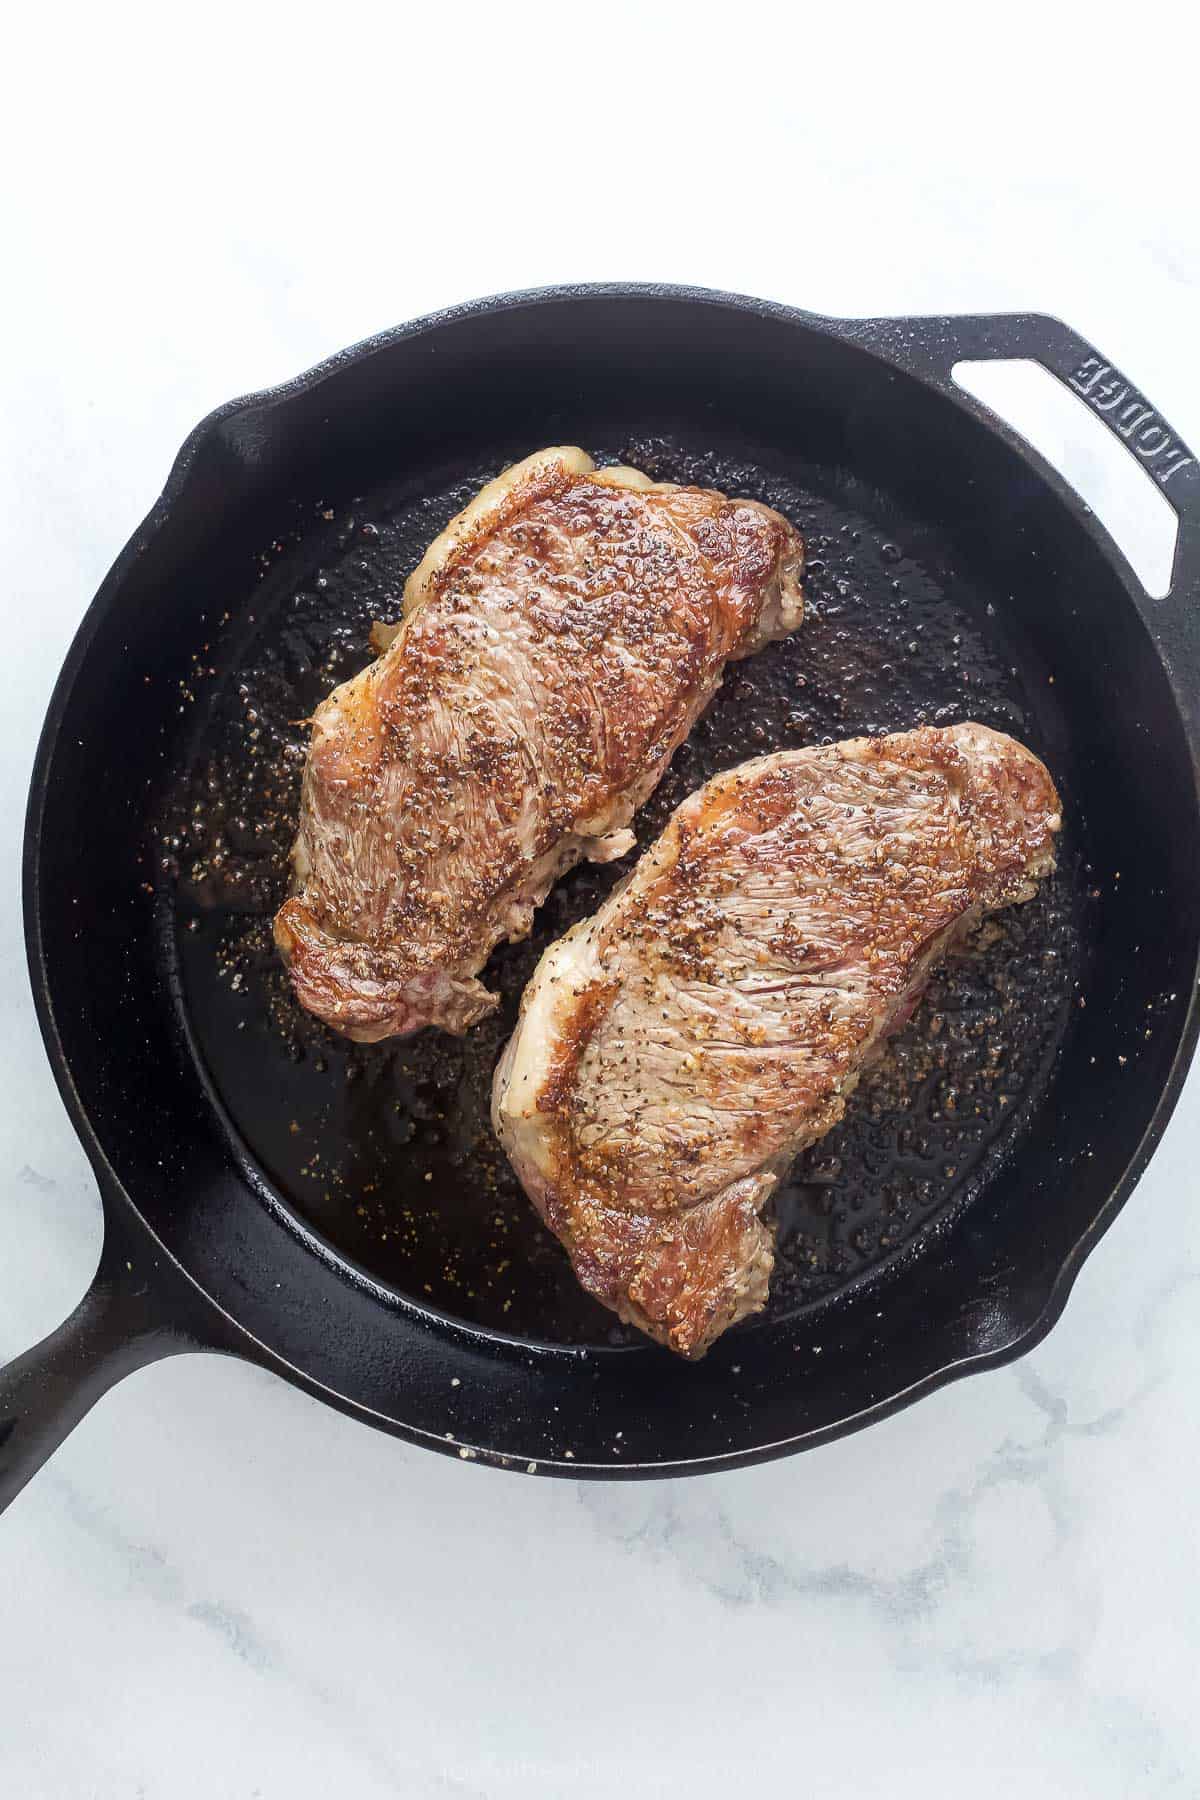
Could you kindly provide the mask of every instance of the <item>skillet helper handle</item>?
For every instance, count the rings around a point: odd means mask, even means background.
[[[848,334],[888,360],[942,389],[995,425],[997,417],[954,382],[952,371],[960,361],[1033,359],[1055,376],[1087,406],[1161,489],[1178,516],[1178,534],[1169,597],[1158,604],[1165,619],[1172,615],[1186,627],[1185,652],[1200,653],[1200,626],[1194,606],[1180,604],[1200,602],[1200,460],[1154,406],[1111,362],[1064,322],[1045,314],[929,316],[846,322]]]
[[[0,1369],[0,1513],[4,1510],[102,1395],[125,1375],[161,1357],[196,1347],[167,1324],[144,1276],[139,1275],[134,1252],[127,1252],[110,1218],[96,1277],[76,1309],[52,1334]]]

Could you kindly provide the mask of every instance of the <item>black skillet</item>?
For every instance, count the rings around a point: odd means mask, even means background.
[[[1076,1272],[1143,1170],[1177,1095],[1197,1031],[1200,469],[1160,416],[1074,332],[1043,316],[836,321],[736,297],[666,288],[598,287],[511,296],[458,308],[359,345],[280,389],[226,405],[198,427],[84,620],[56,688],[35,764],[25,846],[25,915],[32,984],[49,1059],[102,1190],[106,1238],[96,1281],[70,1320],[0,1374],[0,1504],[11,1498],[98,1396],[126,1371],[179,1350],[209,1348],[250,1358],[354,1415],[424,1445],[530,1472],[599,1476],[682,1474],[799,1450],[865,1424],[956,1376],[1023,1353],[1058,1317]],[[265,942],[293,817],[305,707],[365,659],[369,618],[394,615],[403,574],[471,487],[517,454],[562,440],[773,500],[792,513],[811,543],[810,616],[801,634],[734,672],[641,820],[642,841],[707,773],[768,747],[973,715],[1016,731],[1048,758],[1065,794],[1069,823],[1057,880],[945,973],[837,1133],[803,1159],[779,1198],[780,1259],[771,1307],[692,1367],[630,1337],[580,1294],[491,1146],[483,1107],[491,1068],[534,956],[620,872],[581,871],[555,891],[530,944],[500,951],[489,969],[505,1007],[463,1043],[427,1034],[405,1045],[351,1050],[297,1013]],[[1171,594],[1151,601],[1089,510],[1049,467],[951,380],[960,359],[1032,357],[1073,388],[1161,486],[1180,517]]]

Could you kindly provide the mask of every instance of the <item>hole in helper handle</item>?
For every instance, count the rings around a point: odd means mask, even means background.
[[[1135,579],[1130,585],[1134,600],[1161,649],[1197,741],[1200,734],[1200,461],[1158,410],[1111,362],[1061,320],[1038,314],[962,315],[834,321],[838,334],[940,389],[1014,444],[1028,460],[1041,460],[1020,435],[953,380],[952,371],[957,362],[1028,358],[1042,365],[1084,403],[1154,480],[1177,514],[1178,530],[1170,590],[1164,598],[1153,601]]]
[[[99,1398],[122,1377],[161,1357],[199,1347],[168,1319],[161,1295],[152,1288],[148,1274],[150,1260],[143,1247],[126,1246],[124,1232],[114,1227],[110,1214],[97,1273],[78,1307],[52,1334],[0,1369],[0,1512],[9,1504]]]

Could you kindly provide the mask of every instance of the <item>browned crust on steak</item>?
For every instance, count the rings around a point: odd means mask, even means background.
[[[547,953],[527,988],[518,1029],[496,1074],[495,1126],[537,1207],[565,1244],[584,1286],[623,1316],[683,1355],[700,1355],[727,1324],[764,1304],[774,1245],[759,1212],[793,1157],[835,1125],[866,1061],[910,1008],[944,948],[990,910],[1028,897],[1052,865],[1061,805],[1045,766],[1013,740],[974,724],[769,756],[717,778],[683,804],[624,889]]]
[[[630,843],[625,827],[720,681],[725,664],[799,622],[802,545],[791,525],[765,507],[702,490],[654,484],[634,470],[595,471],[581,450],[541,451],[489,485],[435,543],[406,586],[403,623],[378,661],[331,694],[314,716],[295,850],[295,891],[276,915],[275,936],[302,1004],[345,1034],[368,1041],[433,1023],[461,1032],[496,1002],[474,977],[498,940],[522,936],[552,881],[580,858],[619,855]]]

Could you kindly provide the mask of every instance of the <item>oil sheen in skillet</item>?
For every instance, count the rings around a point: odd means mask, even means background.
[[[307,735],[301,722],[331,687],[371,660],[366,636],[373,618],[397,618],[403,582],[434,535],[506,458],[448,471],[422,491],[382,489],[348,505],[309,507],[260,559],[258,587],[246,612],[196,658],[194,755],[178,773],[162,828],[161,864],[175,900],[181,970],[191,1026],[244,1142],[301,1216],[341,1252],[389,1284],[464,1320],[554,1342],[625,1343],[634,1337],[579,1289],[559,1245],[543,1230],[489,1130],[490,1079],[526,981],[546,945],[598,904],[630,863],[581,866],[554,889],[527,942],[498,949],[482,978],[504,996],[500,1010],[460,1040],[435,1032],[376,1046],[356,1046],[330,1032],[297,1005],[271,942],[271,918],[284,895]],[[586,445],[600,461],[626,460],[657,478],[695,482],[766,501],[797,523],[808,544],[807,619],[799,632],[735,669],[634,826],[644,847],[683,797],[716,772],[768,750],[974,717],[1039,748],[1052,690],[1026,691],[1003,639],[1000,601],[965,585],[940,541],[894,512],[885,497],[824,469],[772,471],[765,462],[699,452],[673,441],[637,436]],[[843,1124],[803,1157],[777,1196],[779,1251],[767,1319],[824,1301],[947,1227],[1010,1150],[1046,1081],[1081,978],[1083,882],[1068,803],[1058,871],[1032,902],[989,921],[976,946],[938,971],[923,1005],[855,1095]]]

